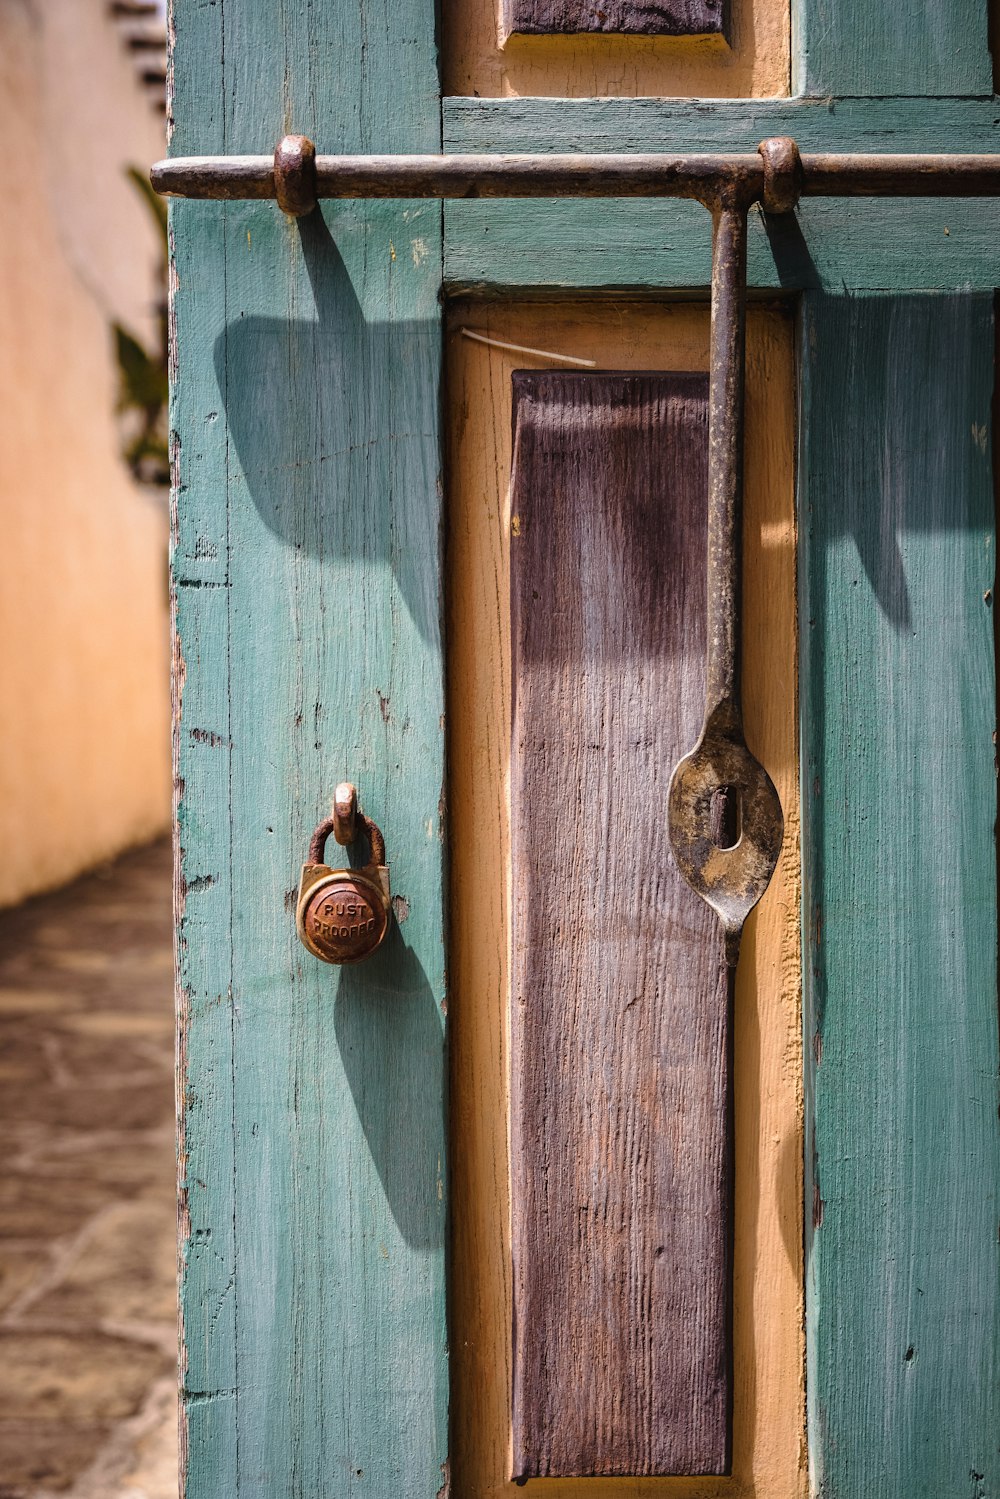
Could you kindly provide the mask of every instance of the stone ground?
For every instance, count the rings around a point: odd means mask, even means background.
[[[165,842],[126,855],[113,865],[0,917],[0,1499],[176,1499],[176,1328],[170,850]]]

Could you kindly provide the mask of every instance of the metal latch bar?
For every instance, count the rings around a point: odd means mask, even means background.
[[[722,191],[746,191],[750,202],[766,201],[764,160],[758,154],[578,154],[318,155],[304,137],[287,137],[273,156],[177,157],[157,162],[151,170],[152,185],[159,193],[202,199],[280,199],[293,154],[302,156],[295,170],[313,189],[297,212],[308,211],[318,198],[615,197],[689,197],[710,205]],[[813,153],[800,156],[799,193],[806,196],[1000,196],[1000,155],[882,155]]]

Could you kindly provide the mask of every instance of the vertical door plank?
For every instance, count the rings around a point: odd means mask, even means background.
[[[905,5],[888,4],[883,0],[793,0],[793,93],[824,97],[895,96],[990,96],[992,92],[992,66],[988,35],[988,6],[981,0],[914,0]],[[935,149],[949,149],[941,143]]]
[[[512,687],[512,909],[511,1086],[514,1476],[714,1473],[728,1470],[731,1387],[729,1003],[716,918],[682,881],[670,856],[665,823],[666,792],[674,765],[698,736],[704,696],[707,382],[703,375],[520,373],[514,374],[514,449],[511,509]]]
[[[826,1499],[912,1499],[1000,1493],[1000,1255],[997,1234],[997,894],[993,587],[996,567],[989,429],[993,355],[992,303],[989,297],[809,298],[803,330],[803,649],[806,1038],[811,1219],[808,1286],[810,1443],[814,1485]]]
[[[190,1221],[182,1240],[187,1499],[323,1499],[358,1492],[384,1499],[433,1499],[446,1479],[447,1397],[444,1260],[445,1186],[442,883],[443,692],[440,629],[439,208],[433,204],[333,205],[295,225],[272,204],[181,204],[172,207],[176,379],[173,414],[176,456],[174,579],[182,689],[177,734],[182,1045],[182,1187]],[[349,8],[174,0],[174,153],[267,151],[287,128],[313,135],[321,149],[437,151],[440,140],[433,4],[423,0]],[[403,921],[371,962],[342,972],[309,958],[294,936],[294,891],[310,833],[342,777],[356,779],[365,808],[384,829]]]

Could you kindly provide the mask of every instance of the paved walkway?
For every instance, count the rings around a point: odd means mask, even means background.
[[[176,1347],[170,854],[165,842],[131,854],[63,891],[0,914],[0,1499],[176,1499],[175,1351]]]

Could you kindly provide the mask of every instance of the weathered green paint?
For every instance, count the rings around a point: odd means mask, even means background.
[[[517,201],[483,200],[449,202],[445,207],[445,278],[454,291],[587,288],[596,290],[703,289],[710,283],[711,221],[698,203],[670,200],[620,204],[611,212],[606,201]],[[777,222],[752,209],[749,222],[747,275],[757,288],[854,290],[991,288],[1000,278],[1000,202],[913,200],[889,201],[814,199],[803,201],[793,220]]]
[[[998,1247],[997,988],[997,900],[993,590],[996,570],[990,431],[994,341],[991,297],[806,297],[801,355],[802,678],[809,1151],[809,1412],[814,1483],[826,1499],[983,1499],[1000,1491],[1000,1251]]]
[[[992,99],[876,98],[679,99],[675,98],[494,98],[446,97],[442,102],[444,148],[451,151],[676,151],[755,151],[760,141],[770,135],[794,135],[802,150],[861,151],[991,151],[997,148],[997,109]]]
[[[441,652],[439,363],[440,208],[432,204],[332,207],[299,227],[268,204],[175,204],[172,211],[178,368],[172,417],[178,445],[174,579],[183,686],[179,727],[180,981],[188,1057],[182,1075],[183,1185],[190,1225],[182,1246],[188,1499],[366,1494],[382,1499],[433,1499],[448,1455],[444,1237],[443,685]],[[261,151],[292,125],[344,150],[440,149],[433,4],[412,0],[350,8],[174,1],[174,152]],[[294,936],[293,894],[310,835],[340,778],[350,775],[386,836],[393,880],[410,913],[376,958],[342,972],[311,960]]]
[[[269,204],[174,204],[176,501],[174,571],[182,711],[177,730],[182,1057],[182,1291],[186,1339],[187,1499],[431,1498],[446,1485],[444,968],[442,900],[443,705],[440,627],[440,286],[510,289],[703,291],[710,266],[708,216],[692,203],[495,203],[332,205],[297,227]],[[751,221],[750,278],[755,288],[802,292],[802,677],[809,1153],[820,1226],[809,1237],[809,1402],[813,1476],[825,1499],[982,1499],[998,1491],[997,1036],[993,629],[987,594],[994,576],[990,475],[991,300],[902,294],[992,288],[1000,279],[1000,217],[994,203],[806,201],[792,225]],[[285,129],[306,131],[326,150],[435,151],[446,150],[753,150],[764,135],[793,134],[805,150],[996,150],[984,7],[971,0],[923,0],[904,14],[880,0],[797,0],[796,80],[808,98],[781,100],[438,100],[432,0],[316,7],[261,0],[174,0],[174,153],[267,151]],[[309,831],[340,777],[351,775],[387,837],[394,886],[410,913],[385,952],[344,975],[315,964],[296,944],[290,906]]]
[[[793,0],[793,90],[799,94],[847,97],[868,95],[989,96],[992,92],[992,68],[988,44],[986,0],[909,0],[904,4],[890,4],[883,0]]]
[[[753,151],[767,135],[793,134],[802,149],[871,152],[992,151],[1000,142],[993,101],[920,99],[696,101],[648,99],[549,100],[529,99],[478,100],[449,98],[444,101],[444,147],[456,151],[520,151],[601,150]],[[595,289],[704,288],[710,280],[711,234],[707,215],[699,205],[675,200],[619,203],[612,214],[601,201],[475,200],[445,204],[445,280],[455,290],[578,287]],[[1000,282],[1000,203],[978,201],[806,199],[791,222],[751,214],[748,253],[749,283],[760,288],[853,290],[990,288]]]

